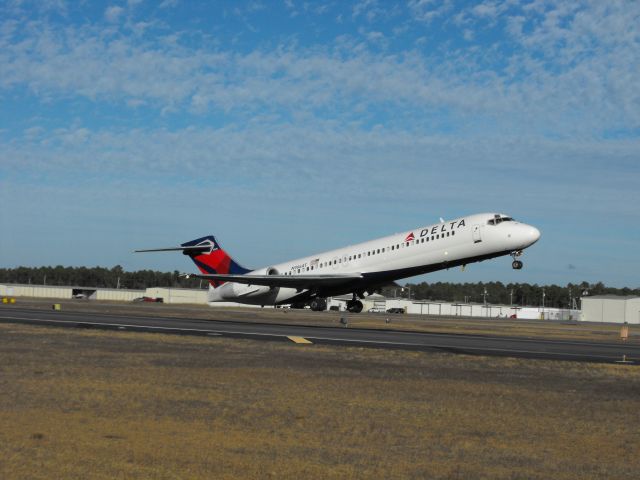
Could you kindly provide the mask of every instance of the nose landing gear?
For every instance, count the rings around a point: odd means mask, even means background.
[[[512,267],[513,269],[518,270],[522,269],[523,265],[522,261],[515,259],[520,256],[521,256],[523,252],[522,250],[518,250],[511,253],[512,259],[513,257]]]

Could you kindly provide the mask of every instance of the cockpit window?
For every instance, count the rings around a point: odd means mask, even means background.
[[[503,222],[514,221],[514,219],[510,217],[505,216],[501,217],[500,215],[495,215],[494,218],[490,219],[487,221],[488,225],[497,225]]]

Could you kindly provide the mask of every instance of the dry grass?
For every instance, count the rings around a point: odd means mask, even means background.
[[[640,368],[380,350],[162,335],[84,331],[0,324],[0,479],[101,478],[407,478],[462,479],[471,478],[635,479],[640,466]]]

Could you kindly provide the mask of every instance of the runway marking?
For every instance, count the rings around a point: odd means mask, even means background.
[[[116,327],[121,330],[127,329],[127,327],[136,329],[157,330],[168,330],[204,333],[214,335],[222,335],[218,333],[207,330],[191,329],[143,325],[142,325],[107,323],[82,321],[64,320],[45,319],[17,317],[1,316],[0,319],[10,319],[19,320],[27,322],[39,322],[50,323],[71,324],[75,324],[79,326],[93,325],[97,326]],[[226,333],[234,333],[232,332],[223,332]]]
[[[398,346],[443,350],[456,350],[462,353],[476,351],[487,355],[491,352],[496,352],[518,354],[530,354],[540,358],[557,356],[584,357],[603,359],[616,362],[613,357],[609,356],[579,353],[534,351],[526,350],[464,346],[451,346],[435,344],[359,339],[311,336],[307,339],[345,343]],[[120,329],[127,327],[143,330],[153,330],[187,332],[191,332],[210,335],[221,335],[228,334],[233,335],[290,338],[284,334],[225,330],[217,331],[143,325],[137,325],[110,323],[71,321],[73,320],[62,320],[1,316],[0,319],[13,319],[25,322],[37,322],[84,325],[92,325],[106,327],[116,327]],[[635,363],[635,359],[628,358],[629,363]]]
[[[462,352],[474,350],[481,352],[496,352],[511,353],[540,355],[551,356],[567,356],[596,358],[613,360],[613,357],[600,355],[577,353],[551,352],[495,348],[464,346],[450,346],[433,344],[411,343],[358,339],[346,339],[323,337],[308,337],[317,340],[325,340],[341,342],[366,343],[385,345],[408,346],[444,350],[457,350]],[[629,359],[632,363],[634,359]]]
[[[287,338],[297,344],[311,344],[314,343],[310,341],[303,337],[297,336],[287,336]]]

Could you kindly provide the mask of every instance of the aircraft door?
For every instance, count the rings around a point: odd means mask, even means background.
[[[474,225],[472,230],[473,238],[474,243],[478,243],[482,241],[481,236],[480,229],[480,225]]]

